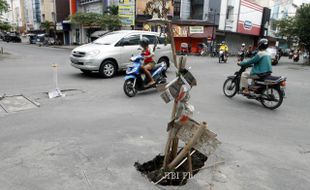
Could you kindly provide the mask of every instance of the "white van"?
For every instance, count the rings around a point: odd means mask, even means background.
[[[117,31],[108,33],[91,43],[77,47],[72,52],[70,58],[72,66],[80,70],[85,73],[89,73],[94,71],[98,71],[102,77],[110,78],[114,76],[118,71],[126,69],[130,63],[130,59],[132,55],[136,55],[141,53],[141,48],[139,44],[141,37],[147,37],[150,41],[150,47],[153,51],[154,44],[157,40],[157,45],[155,51],[155,56],[154,61],[157,63],[161,62],[165,62],[167,64],[168,68],[172,61],[172,54],[171,45],[165,43],[165,38],[157,33],[153,32],[132,30],[121,30]]]

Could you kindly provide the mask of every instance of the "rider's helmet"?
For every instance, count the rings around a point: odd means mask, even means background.
[[[245,43],[242,43],[242,47],[245,47]]]
[[[145,37],[142,37],[140,41],[140,45],[143,47],[147,47],[149,44],[149,39]]]
[[[267,49],[269,44],[268,39],[264,38],[263,38],[259,40],[258,44],[258,48],[259,50],[263,50]]]
[[[227,43],[224,41],[221,42],[222,46],[223,45]]]

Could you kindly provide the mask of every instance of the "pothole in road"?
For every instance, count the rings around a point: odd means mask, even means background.
[[[199,171],[204,165],[207,160],[206,156],[196,151],[192,156],[192,169],[193,173],[191,175],[188,171],[187,165],[187,161],[186,161],[176,169],[174,170],[166,170],[166,171],[162,169],[164,158],[164,156],[160,155],[158,155],[153,159],[149,161],[142,164],[135,162],[134,167],[135,165],[136,169],[149,179],[151,181],[156,184],[162,185],[165,186],[181,186],[186,184],[188,179],[189,179],[198,173]]]
[[[10,113],[22,111],[36,108],[40,106],[40,104],[21,94],[22,95],[12,95],[10,96],[4,95],[0,97],[0,106],[5,112]]]

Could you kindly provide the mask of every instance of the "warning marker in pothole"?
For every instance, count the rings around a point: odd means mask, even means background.
[[[54,80],[55,86],[55,90],[48,92],[48,95],[50,99],[53,98],[59,97],[63,97],[66,95],[62,93],[59,87],[58,82],[58,66],[57,64],[53,64],[52,66],[53,70]]]
[[[162,99],[167,103],[174,101],[174,103],[171,120],[168,124],[167,130],[169,134],[165,148],[165,152],[163,156],[157,156],[151,161],[141,164],[137,162],[134,165],[137,169],[139,171],[148,177],[153,184],[168,185],[182,185],[186,184],[187,180],[199,172],[210,155],[214,153],[220,143],[220,141],[216,139],[216,134],[209,130],[206,122],[198,122],[193,119],[194,107],[189,103],[190,97],[189,93],[193,86],[197,85],[196,79],[189,70],[190,69],[185,68],[186,58],[182,56],[179,61],[177,77],[164,87],[164,91],[161,95]],[[184,142],[185,146],[179,149],[179,140]]]
[[[0,97],[0,106],[4,111],[8,113],[17,112],[30,109],[36,108],[40,106],[40,104],[23,95],[14,95],[10,96],[4,95]]]

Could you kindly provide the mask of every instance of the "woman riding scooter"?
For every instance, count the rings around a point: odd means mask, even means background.
[[[155,84],[155,82],[153,78],[152,77],[151,72],[155,65],[155,63],[153,59],[154,55],[153,51],[152,53],[149,47],[149,42],[148,38],[144,37],[142,37],[142,39],[140,41],[140,45],[143,49],[141,53],[144,57],[144,63],[141,67],[149,81],[149,83],[145,86],[150,86]]]

